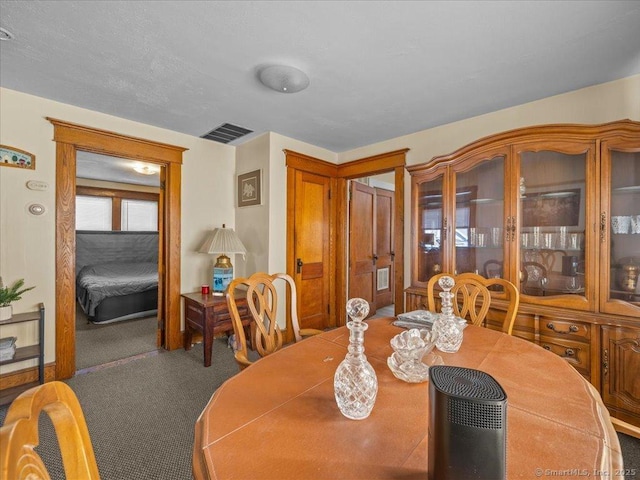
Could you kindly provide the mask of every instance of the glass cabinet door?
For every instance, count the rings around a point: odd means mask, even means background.
[[[499,155],[482,162],[469,171],[456,174],[455,183],[456,187],[455,202],[455,228],[452,232],[455,236],[455,273],[475,272],[485,277],[504,277],[503,267],[504,263],[504,175],[505,155]]]
[[[601,309],[607,312],[633,316],[640,319],[640,221],[640,142],[636,141],[635,145],[630,142],[602,142],[602,176],[603,194],[601,221],[601,243],[606,245],[608,240],[608,248],[603,248],[601,259],[603,282],[602,302]]]
[[[420,282],[425,284],[434,275],[443,271],[443,263],[444,259],[443,252],[443,207],[443,175],[432,180],[419,182],[416,186],[416,193],[418,197],[416,201],[417,213],[415,238],[417,251],[416,273],[414,277]]]
[[[586,189],[588,162],[594,160],[592,144],[564,144],[557,142],[547,147],[524,148],[519,153],[519,167],[520,175],[518,188],[519,204],[519,233],[520,253],[519,286],[521,294],[529,297],[529,303],[555,304],[588,310],[590,305],[587,299],[588,284],[587,267],[592,268],[585,257],[588,193]]]

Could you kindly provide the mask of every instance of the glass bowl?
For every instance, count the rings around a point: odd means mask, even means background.
[[[393,337],[390,342],[391,346],[398,356],[402,363],[414,363],[421,362],[423,356],[433,350],[437,336],[437,333],[424,329],[413,328],[402,332]]]
[[[438,333],[427,329],[411,328],[413,329],[403,331],[392,338],[390,342],[394,352],[388,359],[387,364],[395,377],[410,383],[417,383],[427,381],[429,377],[429,366],[423,362],[423,358],[431,352],[435,346],[435,342],[438,337]]]

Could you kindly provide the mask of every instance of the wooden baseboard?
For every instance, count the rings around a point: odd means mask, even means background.
[[[1,375],[0,376],[0,391],[5,390],[34,382],[38,383],[38,367],[31,367]],[[45,382],[47,382],[55,380],[55,363],[45,365],[44,373]]]
[[[622,433],[632,436],[636,438],[640,439],[640,428],[624,421],[611,416],[611,421],[616,431]]]

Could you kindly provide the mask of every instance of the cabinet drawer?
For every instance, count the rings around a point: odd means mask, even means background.
[[[572,365],[582,374],[588,376],[590,373],[590,347],[588,343],[579,342],[553,337],[541,336],[539,344],[543,348],[552,352],[568,361]]]
[[[194,321],[198,323],[202,323],[204,316],[204,308],[198,304],[194,302],[190,302],[186,302],[185,315],[186,319]]]
[[[516,318],[514,322],[512,335],[517,336],[531,342],[535,342],[535,331],[533,318],[525,315],[516,315]],[[492,306],[489,310],[486,319],[486,325],[487,327],[497,331],[502,331],[506,310],[499,309]]]
[[[590,324],[577,321],[540,318],[540,334],[547,336],[560,336],[580,341],[590,341]]]

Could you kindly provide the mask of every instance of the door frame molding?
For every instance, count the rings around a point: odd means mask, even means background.
[[[359,159],[338,165],[338,183],[337,198],[346,203],[348,191],[348,180],[390,172],[394,172],[395,227],[394,238],[394,310],[396,315],[404,311],[404,195],[406,154],[410,149],[406,148]],[[338,238],[336,255],[337,267],[336,305],[345,305],[347,300],[346,286],[348,285],[348,272],[347,267],[348,251],[346,242],[346,230],[348,222],[348,213],[346,205],[338,209],[338,217],[336,221],[340,227],[338,230],[344,238]],[[337,310],[337,324],[341,326],[346,324],[346,314],[343,308]]]
[[[56,144],[56,217],[55,291],[56,297],[55,320],[56,324],[55,345],[56,379],[72,378],[76,370],[75,361],[76,347],[75,334],[75,212],[76,174],[76,151],[80,150],[138,160],[162,166],[164,187],[159,195],[163,205],[163,214],[159,220],[160,239],[159,252],[159,317],[164,320],[165,336],[165,349],[172,350],[182,345],[180,326],[180,249],[181,201],[181,173],[182,155],[186,148],[129,136],[46,117],[54,126],[54,140]]]
[[[287,172],[287,272],[291,274],[295,270],[293,249],[294,241],[294,183],[295,171],[300,170],[332,178],[332,197],[335,201],[331,208],[331,236],[330,255],[336,271],[336,279],[331,294],[331,317],[335,318],[335,326],[342,326],[346,324],[346,314],[343,308],[335,308],[339,305],[345,305],[347,300],[346,287],[348,283],[348,268],[346,262],[348,257],[347,236],[348,211],[347,206],[347,180],[391,172],[395,174],[395,222],[394,242],[395,246],[394,267],[394,306],[396,315],[404,311],[404,193],[406,162],[406,154],[410,149],[405,148],[352,161],[338,165],[289,150],[284,149]]]

